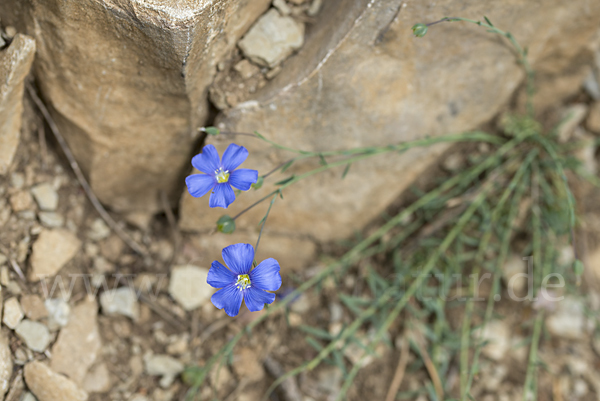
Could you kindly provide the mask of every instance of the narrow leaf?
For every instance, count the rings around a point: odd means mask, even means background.
[[[344,179],[348,173],[351,165],[351,163],[348,163],[345,168],[342,174],[342,177],[340,178]]]

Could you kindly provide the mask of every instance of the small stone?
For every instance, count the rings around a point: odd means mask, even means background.
[[[58,194],[51,184],[47,183],[43,183],[35,186],[30,190],[37,203],[40,209],[46,211],[55,211],[58,206],[58,201],[59,199]]]
[[[12,173],[10,178],[11,186],[16,189],[22,189],[25,183],[25,177],[23,173],[17,172],[13,172],[15,173]]]
[[[464,163],[464,159],[462,155],[459,153],[452,153],[446,157],[442,164],[442,167],[446,170],[450,172],[455,172],[459,170],[463,167]]]
[[[39,401],[86,401],[88,398],[88,394],[69,379],[53,371],[46,365],[38,361],[32,361],[25,366],[24,373],[26,383],[29,389]]]
[[[101,346],[100,334],[97,322],[97,313],[98,307],[96,301],[92,300],[86,300],[74,307],[68,323],[59,333],[57,340],[52,348],[52,357],[50,365],[53,371],[64,374],[80,386],[83,382],[88,370],[94,363],[100,352]]]
[[[274,78],[276,76],[282,71],[282,67],[281,66],[277,66],[265,73],[265,78],[269,79],[270,80]]]
[[[26,319],[19,323],[15,330],[16,335],[23,340],[28,348],[32,350],[40,353],[45,351],[51,341],[51,337],[47,327],[40,323]]]
[[[600,134],[600,101],[595,101],[597,102],[593,103],[590,109],[589,114],[586,121],[586,127],[592,132],[596,134]]]
[[[48,312],[48,316],[47,325],[50,330],[55,331],[67,325],[69,320],[71,309],[68,303],[64,300],[60,298],[51,298],[44,300],[44,304]]]
[[[87,374],[84,380],[83,385],[84,390],[90,393],[101,393],[108,392],[111,388],[112,384],[107,366],[103,363],[101,363],[91,369]]]
[[[247,79],[259,73],[260,71],[259,67],[256,66],[246,59],[244,59],[233,66],[234,70],[238,72],[242,78]]]
[[[307,15],[312,17],[316,16],[319,12],[321,8],[323,1],[324,0],[313,0],[307,11]]]
[[[0,400],[4,400],[4,396],[7,391],[9,387],[10,381],[13,371],[13,365],[11,352],[9,346],[7,333],[3,332],[0,332]]]
[[[21,401],[38,401],[35,397],[31,392],[24,392],[20,400]]]
[[[97,241],[106,238],[110,235],[111,231],[109,227],[106,224],[102,218],[98,218],[93,221],[87,234],[87,237],[92,240]]]
[[[585,317],[583,303],[575,298],[565,297],[561,302],[557,302],[558,306],[556,312],[548,317],[546,320],[546,327],[551,334],[556,336],[571,339],[579,339],[584,335]]]
[[[24,365],[33,358],[28,355],[27,351],[31,352],[32,351],[27,348],[18,347],[14,354],[15,356],[15,364],[20,365]]]
[[[278,11],[274,9],[270,9],[253,25],[245,36],[240,40],[238,44],[245,56],[257,64],[273,68],[302,46],[304,42],[304,25],[287,16],[281,16]]]
[[[21,212],[33,208],[33,200],[29,192],[25,191],[18,191],[10,197],[10,201],[11,207],[14,212]]]
[[[580,398],[586,395],[589,391],[587,384],[583,379],[578,378],[574,381],[573,386],[573,394],[576,398]]]
[[[212,369],[209,375],[210,380],[214,388],[220,393],[227,389],[231,387],[231,385],[235,380],[229,369],[225,366],[221,365],[219,369],[219,367]]]
[[[583,83],[583,87],[586,92],[596,101],[600,100],[600,86],[593,71],[590,71]]]
[[[232,367],[239,380],[246,380],[250,383],[258,382],[264,378],[265,374],[261,361],[256,353],[250,348],[242,348],[234,352]]]
[[[317,385],[319,389],[328,394],[333,398],[339,393],[341,386],[342,376],[342,372],[338,368],[330,367],[320,371],[318,375],[318,383]]]
[[[115,271],[115,265],[108,261],[104,258],[100,256],[96,256],[98,257],[95,257],[93,262],[94,268],[95,271],[99,273],[104,274],[111,273]]]
[[[56,275],[61,268],[73,258],[81,246],[81,241],[71,232],[64,229],[54,229],[52,230],[44,230],[39,236],[32,248],[31,263],[32,268],[28,277],[29,281],[38,281],[43,277]]]
[[[169,294],[187,311],[195,309],[212,296],[214,289],[207,284],[208,269],[206,269],[190,265],[175,266],[172,271],[169,286]]]
[[[22,289],[21,288],[17,282],[13,280],[10,280],[7,285],[6,288],[10,294],[17,296],[21,294],[22,293]]]
[[[126,221],[136,227],[144,231],[148,229],[153,218],[153,214],[151,213],[140,211],[136,211],[138,212],[133,212],[126,214],[123,216]]]
[[[16,298],[12,297],[5,301],[3,308],[4,309],[2,321],[6,326],[14,330],[24,317],[24,314],[20,304]]]
[[[292,10],[291,9],[284,0],[273,0],[272,4],[279,12],[282,16],[289,16]]]
[[[48,316],[48,311],[45,306],[41,298],[37,295],[25,295],[21,297],[20,303],[25,314],[28,319],[36,321],[40,319]]]
[[[58,213],[42,211],[38,213],[38,217],[41,224],[48,228],[59,228],[64,226],[64,217]]]
[[[521,295],[525,289],[527,284],[527,278],[525,275],[527,268],[527,261],[518,255],[513,253],[506,261],[502,268],[503,279],[508,288],[509,295]]]
[[[6,256],[5,255],[0,253],[0,266],[4,265],[7,261],[8,260]]]
[[[292,311],[300,314],[305,313],[309,311],[311,306],[309,296],[304,293],[302,293],[294,300],[289,304]]]
[[[145,370],[147,374],[155,376],[161,376],[161,379],[159,383],[161,387],[168,388],[172,383],[176,376],[183,372],[184,366],[182,363],[168,355],[146,355],[144,358]]]
[[[498,320],[494,320],[486,324],[484,328],[477,331],[476,335],[482,341],[489,342],[482,348],[482,353],[491,359],[497,361],[501,360],[504,358],[511,346],[510,342],[511,332],[509,327],[505,322]]]
[[[0,269],[0,284],[4,286],[8,286],[10,281],[9,270],[7,266],[2,266]]]
[[[166,348],[167,353],[171,355],[181,355],[185,353],[188,349],[189,337],[189,333],[183,333],[182,335],[176,336],[170,344]]]
[[[17,29],[13,26],[7,26],[5,29],[5,34],[7,39],[11,39],[15,37],[17,33]]]
[[[581,124],[586,115],[588,110],[588,106],[584,104],[575,104],[566,108],[561,115],[561,123],[558,128],[557,136],[559,142],[564,143],[571,139],[573,133],[575,128],[576,127]]]
[[[102,312],[106,315],[121,315],[129,317],[135,320],[139,314],[139,307],[136,294],[134,290],[128,287],[121,287],[117,289],[103,292],[100,297],[100,303],[102,307]]]

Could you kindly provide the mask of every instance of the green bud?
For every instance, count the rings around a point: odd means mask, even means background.
[[[422,23],[417,23],[419,24],[415,24],[412,28],[413,34],[417,37],[424,37],[428,30],[428,26]]]
[[[230,217],[231,216],[225,215],[221,217],[220,217],[217,222],[217,229],[218,231],[226,234],[230,234],[234,232],[236,228],[235,221]]]
[[[584,266],[581,260],[577,259],[574,263],[573,265],[573,269],[576,276],[580,276],[583,274],[584,270]]]
[[[212,127],[206,127],[202,130],[205,132],[209,135],[214,136],[218,135],[220,134],[220,130],[218,128],[214,127],[210,126]]]
[[[264,182],[264,177],[260,176],[259,176],[256,183],[252,184],[251,187],[256,190],[260,189],[262,186]]]

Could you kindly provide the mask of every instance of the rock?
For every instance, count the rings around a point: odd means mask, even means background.
[[[589,114],[586,121],[586,125],[587,129],[596,134],[600,134],[600,101],[595,101],[597,102],[593,103],[590,109]]]
[[[52,212],[45,212],[43,211],[38,213],[38,217],[40,221],[45,227],[50,228],[59,228],[64,226],[64,217],[58,213]]]
[[[4,265],[7,261],[8,259],[5,255],[0,253],[0,266]]]
[[[0,175],[6,174],[15,154],[19,141],[22,122],[24,85],[26,77],[29,73],[36,51],[35,40],[25,35],[17,34],[10,46],[0,52],[0,171]]]
[[[128,287],[121,287],[117,289],[108,291],[104,291],[100,297],[100,302],[103,314],[108,315],[121,315],[129,317],[134,320],[138,319],[139,311],[139,306],[136,294],[134,290]]]
[[[249,383],[254,383],[262,380],[265,376],[265,372],[262,365],[262,362],[256,352],[249,348],[241,348],[234,352],[232,368],[239,380],[245,380]]]
[[[41,298],[37,295],[25,295],[21,297],[20,303],[26,317],[31,320],[35,321],[48,316],[48,311],[45,306]]]
[[[584,104],[575,104],[566,108],[561,114],[561,123],[558,128],[557,136],[559,141],[563,143],[568,141],[573,135],[575,128],[580,125],[583,121],[588,111],[588,106]]]
[[[2,266],[0,269],[0,284],[7,287],[10,281],[9,271],[7,266]]]
[[[511,331],[509,327],[505,322],[498,320],[491,321],[481,329],[477,330],[476,337],[489,343],[482,348],[482,353],[486,356],[495,361],[501,361],[506,355],[511,346],[510,340],[511,336]]]
[[[320,371],[318,375],[318,383],[317,385],[319,389],[328,394],[329,394],[332,399],[339,393],[341,387],[342,377],[342,372],[337,368],[332,367],[328,367]]]
[[[277,9],[282,16],[286,16],[290,15],[292,10],[291,9],[284,0],[273,0],[272,5],[273,3],[273,7]]]
[[[101,240],[108,237],[111,233],[111,230],[102,218],[98,218],[93,221],[87,234],[87,237],[92,240],[95,241]]]
[[[579,339],[584,335],[585,321],[584,306],[582,302],[576,299],[567,297],[560,302],[557,302],[558,307],[555,313],[549,316],[546,320],[546,328],[552,335],[569,339]]]
[[[69,231],[64,229],[55,229],[51,230],[43,230],[34,244],[32,248],[31,263],[32,269],[27,277],[31,281],[38,281],[43,277],[56,275],[61,268],[73,258],[81,246],[81,241],[73,234]]]
[[[193,310],[200,306],[202,303],[210,298],[215,290],[207,283],[208,270],[206,269],[190,265],[177,266],[172,269],[169,285],[169,294],[186,310]]]
[[[20,304],[16,298],[12,297],[5,301],[3,308],[4,309],[2,321],[6,326],[14,330],[24,317],[24,314]]]
[[[21,401],[38,401],[33,394],[29,392],[24,392],[20,400]]]
[[[84,380],[83,385],[84,390],[90,393],[101,393],[108,392],[111,388],[111,381],[108,369],[105,363],[101,363],[91,369],[87,374]]]
[[[464,163],[464,159],[462,155],[458,152],[449,155],[445,158],[442,164],[443,168],[450,172],[455,172],[459,170],[463,167]]]
[[[209,372],[209,376],[212,386],[216,389],[217,393],[221,393],[225,390],[229,389],[235,381],[235,379],[231,373],[227,366],[221,365],[222,366],[216,367]]]
[[[206,96],[207,88],[213,81],[217,63],[232,51],[240,37],[269,6],[270,0],[223,0],[192,1],[104,0],[92,1],[84,5],[56,0],[35,0],[25,3],[20,0],[6,0],[3,4],[2,21],[34,36],[38,46],[34,68],[36,80],[60,130],[89,179],[93,190],[103,203],[120,212],[139,210],[154,212],[161,210],[160,193],[165,190],[174,200],[181,188],[181,172],[189,163],[188,155],[199,138],[190,134],[205,123],[210,113]]]
[[[170,386],[175,378],[177,376],[183,371],[184,365],[177,360],[167,355],[145,355],[144,360],[145,370],[147,374],[155,376],[162,376],[159,383],[161,387],[166,388]]]
[[[97,322],[97,311],[98,307],[96,301],[92,300],[86,300],[74,307],[68,324],[59,332],[57,340],[52,348],[52,358],[50,364],[51,369],[56,372],[64,374],[77,384],[82,385],[85,377],[88,370],[94,363],[101,350],[101,342],[99,330]]]
[[[236,71],[243,77],[241,78],[247,79],[252,77],[260,72],[260,69],[256,66],[247,60],[245,59],[244,59],[239,62],[233,67],[235,71]]]
[[[271,9],[266,13],[260,17],[244,37],[239,41],[238,45],[247,58],[260,65],[272,68],[276,66],[297,50],[301,48],[304,42],[304,25],[297,22],[291,17],[283,16],[275,9]]]
[[[10,202],[13,212],[22,212],[27,210],[33,207],[33,200],[31,196],[27,191],[22,190],[17,192],[10,197]]]
[[[502,267],[503,280],[508,288],[509,294],[515,294],[520,296],[526,288],[527,284],[527,277],[522,275],[527,273],[527,260],[524,260],[520,255],[512,254],[507,259],[505,263]]]
[[[39,352],[41,353],[45,351],[51,341],[51,337],[47,327],[40,323],[26,319],[19,323],[15,330],[18,337],[22,339],[27,347],[33,351]]]
[[[357,2],[348,7],[324,6],[298,54],[287,60],[281,73],[235,107],[218,114],[214,124],[225,131],[240,132],[258,131],[270,140],[290,148],[311,151],[339,150],[360,147],[379,146],[470,130],[491,119],[501,110],[522,84],[523,74],[511,50],[474,25],[462,23],[439,24],[430,28],[425,38],[409,38],[412,24],[437,20],[459,7],[463,15],[481,15],[481,3],[475,0],[414,2],[391,0],[384,2]],[[378,216],[408,188],[449,147],[442,145],[414,149],[400,154],[387,154],[354,163],[342,181],[343,166],[312,176],[284,190],[284,201],[276,200],[264,231],[274,230],[278,235],[327,241],[350,237]],[[580,58],[600,24],[600,4],[579,0],[567,9],[562,0],[544,2],[543,12],[532,2],[517,2],[506,8],[497,2],[486,3],[486,11],[495,25],[508,30],[532,51],[529,56],[536,73],[536,88],[549,87],[543,95],[552,102],[579,89],[581,81],[588,70]],[[207,207],[203,199],[196,199],[185,193],[181,198],[180,221],[187,230],[208,232],[225,212]],[[290,159],[291,153],[274,149],[255,139],[236,136],[235,143],[249,149],[249,157],[242,167],[266,173]],[[294,165],[283,174],[271,175],[260,190],[246,192],[226,210],[232,217],[274,189],[274,182],[319,166],[316,160]],[[265,203],[235,220],[238,230],[254,230],[267,209]],[[206,140],[223,153],[229,142],[228,137],[210,137]],[[568,71],[576,84],[566,87],[553,85],[553,81]],[[269,242],[263,238],[261,247]]]
[[[51,184],[47,183],[43,183],[35,186],[30,190],[37,203],[40,209],[46,211],[55,211],[58,206],[58,201],[59,199],[58,194]]]
[[[59,329],[67,325],[69,321],[71,309],[68,303],[64,300],[60,298],[49,298],[44,301],[44,304],[48,313],[48,318],[47,325],[50,330],[54,331]]]
[[[25,366],[24,373],[26,383],[29,389],[39,401],[86,401],[88,398],[88,394],[73,382],[65,377],[53,371],[46,365],[37,361],[32,361]]]
[[[9,346],[7,333],[3,332],[0,332],[0,400],[3,400],[6,393],[9,387],[10,381],[13,371],[13,365],[11,352]]]
[[[311,4],[307,10],[307,15],[312,17],[316,16],[319,12],[321,8],[323,1],[324,0],[312,0]]]

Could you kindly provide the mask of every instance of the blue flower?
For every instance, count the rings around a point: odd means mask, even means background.
[[[212,303],[219,309],[224,309],[229,316],[236,316],[239,312],[243,299],[251,312],[262,310],[265,303],[270,304],[275,300],[276,295],[266,291],[277,291],[280,287],[282,282],[279,263],[273,258],[265,259],[253,269],[254,251],[253,245],[240,243],[225,247],[222,251],[222,257],[229,269],[217,261],[213,261],[207,277],[208,284],[215,288],[222,288],[211,296]]]
[[[257,181],[258,177],[258,171],[249,169],[235,169],[245,161],[248,156],[248,152],[246,148],[235,144],[230,144],[224,153],[221,162],[217,151],[213,145],[207,145],[203,148],[202,152],[192,158],[192,166],[205,174],[195,174],[191,175],[186,178],[186,183],[189,193],[195,197],[201,197],[212,190],[209,201],[209,207],[220,207],[227,208],[235,199],[235,194],[232,187],[245,191],[250,189],[251,185]]]

